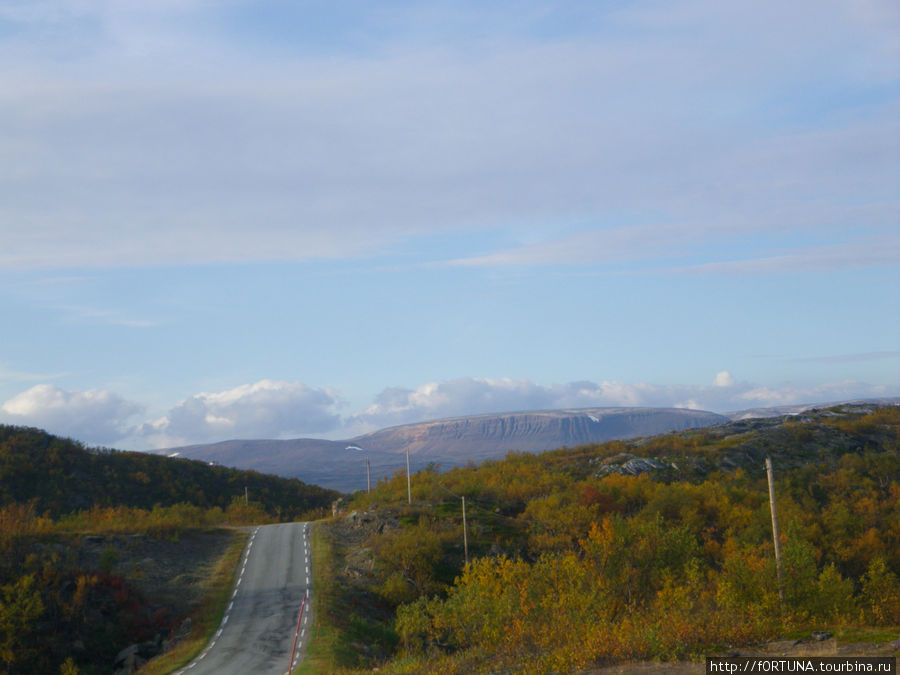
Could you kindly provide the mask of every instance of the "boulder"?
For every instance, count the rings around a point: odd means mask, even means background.
[[[146,662],[145,658],[140,655],[143,645],[133,644],[119,652],[114,663],[114,671],[115,675],[130,675],[137,672]]]

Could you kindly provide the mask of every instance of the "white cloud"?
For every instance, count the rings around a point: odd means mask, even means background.
[[[861,237],[840,245],[818,246],[775,253],[759,257],[734,261],[710,262],[694,266],[680,268],[679,271],[739,275],[774,274],[793,274],[811,271],[816,272],[833,272],[839,270],[883,266],[896,266],[900,261],[900,235],[885,235],[877,237]]]
[[[101,323],[108,325],[132,328],[152,328],[160,325],[160,321],[129,317],[115,311],[104,309],[99,309],[83,306],[62,306],[55,308],[71,320],[79,322]]]
[[[348,419],[348,425],[357,430],[372,430],[386,426],[473,414],[543,409],[599,407],[676,407],[725,412],[754,407],[762,407],[886,396],[885,388],[852,381],[809,387],[763,387],[747,383],[738,383],[729,372],[718,373],[712,386],[694,385],[675,385],[663,386],[645,383],[600,382],[583,381],[552,385],[541,385],[525,379],[460,378],[438,383],[428,383],[413,389],[391,388],[383,391],[372,406]]]
[[[767,387],[757,387],[744,392],[739,395],[740,399],[758,407],[776,406],[799,403],[798,396],[798,392],[791,388],[774,389]]]
[[[122,438],[128,427],[128,421],[143,410],[143,406],[126,400],[114,393],[101,390],[67,391],[50,384],[39,384],[9,399],[0,406],[4,422],[11,424],[39,427],[56,434],[75,438],[91,444],[110,444]]]
[[[653,257],[666,257],[678,254],[688,239],[692,239],[690,227],[666,225],[640,225],[642,226],[615,227],[568,234],[525,246],[484,255],[449,261],[450,266],[487,266],[573,264],[593,264]]]
[[[161,447],[238,438],[284,438],[306,434],[321,434],[339,427],[340,417],[337,411],[341,403],[336,391],[326,388],[313,388],[299,382],[262,380],[252,384],[242,385],[229,390],[213,393],[198,393],[179,403],[164,417],[141,425],[134,434],[137,439],[143,438],[154,447]]]
[[[722,371],[716,374],[714,381],[714,386],[719,387],[730,387],[734,385],[735,381],[732,375],[727,371]]]
[[[8,369],[0,363],[0,382],[7,381],[36,381],[52,379],[63,376],[64,373],[51,374],[33,373],[16,371]]]
[[[239,3],[59,2],[15,3],[5,10],[11,29],[0,42],[0,223],[0,267],[111,266],[367,256],[409,237],[479,228],[538,229],[546,247],[521,246],[469,258],[468,264],[571,264],[660,255],[678,235],[690,241],[722,232],[812,228],[888,227],[896,222],[896,111],[869,91],[896,78],[896,19],[889,3],[783,3],[762,9],[755,2],[679,2],[580,9],[579,21],[549,39],[540,18],[517,9],[514,22],[501,10],[454,10],[452,3],[433,10],[435,40],[423,39],[417,28],[422,8],[373,13],[397,21],[386,49],[301,50],[302,38],[274,56],[233,26],[218,33]],[[587,234],[566,234],[571,223],[610,223]],[[874,209],[860,224],[847,210],[859,203]],[[462,24],[480,27],[481,41],[463,38]],[[868,105],[852,105],[857,89],[866,92]],[[819,96],[813,101],[795,93],[808,90]]]
[[[41,428],[88,443],[135,449],[160,448],[241,438],[262,439],[308,436],[346,437],[389,426],[466,415],[546,409],[605,407],[678,407],[724,412],[759,407],[826,402],[893,395],[887,388],[850,381],[807,387],[771,387],[739,382],[720,373],[715,378],[731,384],[661,386],[645,383],[578,381],[544,386],[527,379],[462,377],[442,382],[427,383],[413,389],[389,388],[377,396],[374,404],[361,412],[342,417],[339,413],[342,403],[335,389],[310,387],[302,383],[266,380],[215,393],[199,393],[177,404],[162,417],[133,426],[130,421],[145,408],[114,393],[100,390],[67,391],[50,384],[37,385],[0,404],[0,422]]]
[[[685,401],[674,404],[672,407],[679,408],[683,408],[687,409],[698,410],[702,408],[697,401],[691,399],[686,401]]]
[[[785,386],[776,388],[763,386],[750,387],[738,393],[735,400],[745,402],[746,406],[755,407],[769,407],[774,406],[850,400],[862,398],[877,398],[891,395],[887,387],[870,385],[855,381],[834,382],[811,387],[801,387]]]
[[[900,359],[900,350],[888,350],[890,351],[867,352],[859,353],[805,357],[796,358],[792,360],[798,362],[827,363],[850,363],[863,361]]]
[[[621,406],[657,405],[662,398],[658,394],[660,388],[645,384],[626,384],[615,382],[596,383],[587,381],[571,382],[566,384],[543,386],[526,379],[497,379],[465,377],[438,383],[427,383],[415,389],[392,388],[384,390],[376,399],[375,403],[363,412],[351,418],[351,423],[371,428],[463,415],[540,409]]]

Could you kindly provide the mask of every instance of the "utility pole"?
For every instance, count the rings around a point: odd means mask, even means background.
[[[245,505],[249,506],[249,502],[248,489],[246,485],[245,486]]]
[[[367,481],[367,494],[371,492],[370,464],[369,454],[366,454],[365,459],[366,463]],[[356,445],[350,445],[345,448],[345,450],[352,450],[362,452],[366,452],[364,449]]]
[[[408,489],[408,502],[411,506],[411,481],[410,474],[409,453],[408,446],[406,449],[406,466]]]
[[[464,545],[465,564],[467,565],[469,560],[468,555],[467,534],[466,513],[465,502],[465,498],[466,497],[462,496],[462,517],[463,523]]]
[[[779,596],[782,606],[784,602],[784,593],[782,563],[780,539],[774,488],[774,478],[771,458],[767,456],[765,463],[767,474],[771,515],[772,519],[773,539],[776,562],[777,578]]]

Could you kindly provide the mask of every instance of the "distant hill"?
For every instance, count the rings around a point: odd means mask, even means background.
[[[304,481],[347,492],[366,488],[365,456],[369,456],[373,482],[405,467],[405,453],[409,450],[413,472],[432,462],[445,469],[504,456],[508,451],[537,452],[562,447],[655,435],[671,431],[699,428],[727,422],[727,417],[714,413],[687,409],[627,408],[622,407],[535,411],[467,416],[393,427],[341,441],[314,439],[270,440],[238,440],[173,448],[161,452],[285,476],[298,477]],[[350,444],[361,448],[365,451],[345,450]]]
[[[247,488],[249,497],[273,517],[293,519],[315,509],[327,509],[338,495],[333,491],[291,479],[182,459],[173,459],[152,454],[88,448],[75,441],[54,436],[39,429],[0,425],[0,506],[12,503],[34,503],[38,513],[55,516],[98,507],[124,506],[151,509],[156,505],[168,506],[180,503],[189,503],[202,508],[227,507],[235,497],[243,497]]]
[[[748,409],[725,413],[730,420],[740,420],[760,418],[777,417],[788,415],[795,415],[805,412],[820,409],[824,409],[836,406],[859,405],[874,405],[879,406],[900,405],[900,397],[888,397],[884,398],[877,398],[859,399],[811,404],[800,404]]]

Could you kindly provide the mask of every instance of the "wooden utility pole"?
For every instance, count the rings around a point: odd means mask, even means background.
[[[411,506],[411,483],[410,472],[409,455],[409,451],[407,446],[406,453],[406,467],[408,487],[408,502]]]
[[[464,546],[465,564],[467,565],[469,560],[468,555],[467,534],[466,511],[465,502],[465,498],[466,497],[462,496],[462,518],[463,524],[464,542]]]
[[[370,459],[367,453],[365,459],[366,464],[367,480],[367,494],[371,492],[370,464]],[[366,452],[364,449],[356,445],[349,445],[344,449],[349,451],[350,450],[362,452]]]
[[[775,497],[773,468],[771,458],[767,457],[765,463],[768,481],[770,507],[772,520],[773,538],[776,563],[777,578],[779,597],[782,604],[784,603],[784,593],[782,563],[780,539]]]
[[[245,505],[249,506],[249,501],[248,490],[247,486],[245,486]]]

